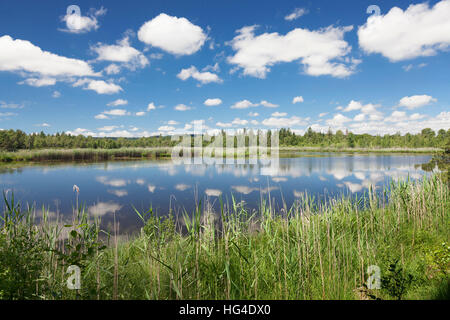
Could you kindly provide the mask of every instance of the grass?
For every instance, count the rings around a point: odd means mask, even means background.
[[[27,150],[22,150],[14,152],[0,152],[0,163],[23,162],[61,161],[95,161],[116,160],[139,159],[145,159],[166,158],[171,156],[171,148],[122,148],[118,149],[49,149]]]
[[[132,159],[148,159],[171,158],[172,151],[171,147],[157,147],[153,148],[130,148],[108,149],[90,149],[86,148],[72,149],[48,149],[26,150],[21,150],[13,152],[0,151],[0,164],[40,162],[87,161],[127,160]],[[438,148],[349,148],[327,147],[280,147],[280,152],[292,152],[299,151],[310,152],[347,152],[370,153],[435,153],[443,150]],[[248,148],[242,148],[233,150],[234,156],[249,156]],[[269,148],[266,153],[271,153]],[[213,157],[215,152],[212,152]]]
[[[23,208],[10,197],[2,217],[0,237],[0,298],[7,299],[310,299],[448,299],[450,256],[449,225],[450,197],[449,186],[436,175],[416,182],[410,181],[392,183],[381,195],[370,190],[364,197],[356,201],[343,197],[318,204],[306,196],[291,207],[275,212],[273,202],[262,198],[259,211],[249,212],[241,203],[221,204],[221,212],[213,212],[208,204],[199,204],[195,212],[178,217],[161,217],[151,210],[145,213],[137,212],[143,222],[141,232],[135,237],[121,236],[118,222],[109,233],[99,230],[99,221],[91,221],[82,208],[75,208],[72,221],[50,220],[46,212],[37,221],[32,208]],[[81,290],[69,290],[66,285],[68,265],[81,266]],[[381,270],[381,289],[368,289],[365,285],[368,279],[367,268],[376,264]]]
[[[353,147],[355,148],[345,147],[295,147],[281,146],[280,151],[306,151],[315,152],[330,152],[367,153],[423,153],[427,154],[440,152],[444,150],[440,148],[429,147],[423,148],[405,148],[401,147],[383,148],[379,147],[367,148]]]

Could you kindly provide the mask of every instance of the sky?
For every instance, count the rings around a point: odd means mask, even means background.
[[[150,1],[83,1],[79,0],[13,1],[1,0],[0,5],[0,128],[49,133],[63,132],[104,137],[135,137],[191,133],[196,122],[210,133],[241,128],[266,129],[290,128],[301,135],[310,127],[315,131],[346,130],[359,134],[416,133],[425,128],[450,129],[450,0],[424,2],[420,1],[353,0],[267,1],[154,0]]]

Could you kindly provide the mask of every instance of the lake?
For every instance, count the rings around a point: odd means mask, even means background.
[[[388,154],[307,153],[298,152],[285,155],[276,161],[259,159],[256,164],[178,164],[169,160],[129,161],[97,163],[81,163],[47,164],[27,166],[14,169],[0,169],[0,189],[14,193],[15,199],[23,205],[29,204],[34,206],[36,213],[40,214],[43,206],[55,215],[71,217],[73,208],[76,204],[76,194],[73,190],[74,185],[79,186],[79,202],[84,205],[92,215],[100,216],[105,226],[110,225],[115,215],[120,224],[120,232],[134,232],[140,224],[133,207],[144,212],[151,206],[161,214],[167,214],[170,208],[178,215],[185,209],[189,212],[194,211],[196,200],[207,200],[218,211],[220,195],[225,203],[231,203],[231,194],[238,202],[243,201],[249,209],[257,209],[261,198],[270,196],[277,206],[282,206],[283,201],[289,206],[305,192],[319,199],[341,195],[361,195],[372,184],[379,190],[393,179],[419,179],[426,173],[416,166],[428,162],[432,155]]]

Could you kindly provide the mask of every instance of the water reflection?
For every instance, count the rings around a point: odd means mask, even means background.
[[[71,188],[75,184],[80,187],[79,199],[91,214],[101,218],[109,224],[115,215],[120,222],[122,231],[135,229],[138,223],[138,219],[133,207],[143,212],[150,207],[164,214],[171,208],[173,212],[184,210],[191,212],[195,206],[195,201],[205,198],[213,199],[212,210],[218,209],[220,195],[226,203],[233,195],[237,202],[244,202],[250,209],[258,207],[261,197],[270,197],[280,204],[284,201],[288,206],[306,193],[319,199],[342,194],[360,194],[373,185],[379,189],[393,179],[420,178],[426,173],[418,165],[430,161],[431,155],[366,155],[314,153],[304,153],[289,157],[281,158],[276,161],[262,160],[255,164],[221,164],[207,163],[200,165],[175,164],[169,161],[110,162],[93,164],[72,164],[32,166],[0,171],[0,189],[14,191],[15,197],[23,203],[29,203],[38,208],[46,207],[56,215],[71,215],[76,198]]]

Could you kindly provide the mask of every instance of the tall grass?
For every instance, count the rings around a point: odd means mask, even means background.
[[[332,199],[326,203],[318,204],[306,196],[291,207],[284,206],[277,213],[271,200],[262,198],[258,212],[249,212],[243,205],[232,200],[230,205],[221,202],[220,211],[214,212],[208,203],[200,203],[192,214],[185,213],[177,220],[171,215],[161,218],[151,209],[144,213],[138,212],[143,224],[140,234],[132,238],[119,236],[116,222],[112,236],[100,237],[97,221],[89,222],[82,209],[75,211],[73,220],[67,227],[52,223],[45,217],[38,223],[31,218],[33,211],[23,210],[10,200],[2,219],[0,255],[0,296],[5,299],[288,299],[365,299],[376,298],[441,299],[449,297],[449,263],[450,259],[449,232],[450,192],[447,184],[435,176],[417,182],[409,181],[393,183],[380,195],[371,190],[357,201],[348,198]],[[65,285],[67,277],[65,272],[69,264],[81,265],[82,273],[82,286],[80,290],[68,290]],[[380,290],[366,288],[367,268],[371,265],[380,266],[383,286]],[[400,296],[396,295],[388,283],[404,283]]]
[[[130,148],[108,149],[91,149],[87,148],[71,149],[49,149],[21,150],[13,152],[0,151],[0,163],[21,162],[65,161],[99,161],[114,160],[171,158],[172,154],[172,148],[168,147],[153,147],[151,148]],[[326,147],[280,147],[280,152],[343,152],[376,153],[424,153],[429,154],[438,152],[443,150],[438,148],[348,148]],[[250,156],[248,148],[235,148],[222,153],[223,157],[246,157]],[[192,156],[197,156],[203,153],[205,149],[197,150],[192,147]],[[264,151],[267,155],[271,153],[270,148]],[[215,151],[213,150],[211,156],[215,157]],[[258,155],[261,155],[261,151],[258,151]]]
[[[122,148],[118,149],[53,149],[31,150],[23,150],[15,152],[0,152],[0,162],[6,162],[57,161],[99,161],[125,159],[156,158],[170,157],[171,153],[171,148]]]

